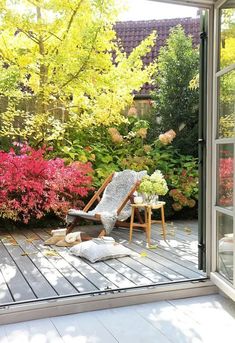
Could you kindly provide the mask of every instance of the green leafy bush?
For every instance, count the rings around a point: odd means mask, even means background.
[[[165,46],[160,49],[158,60],[158,65],[155,78],[156,90],[153,94],[154,101],[155,101],[152,119],[152,130],[150,137],[155,136],[172,128],[177,134],[173,144],[182,154],[189,154],[197,157],[198,124],[199,102],[199,93],[198,88],[189,86],[191,81],[198,74],[199,66],[199,58],[198,49],[193,48],[192,37],[187,37],[181,25],[172,29]]]
[[[69,162],[78,160],[82,162],[91,162],[93,166],[94,172],[93,185],[98,188],[105,178],[113,172],[125,169],[132,169],[138,171],[146,169],[150,175],[157,169],[161,171],[166,179],[169,190],[169,194],[160,198],[170,204],[169,209],[166,211],[170,217],[175,213],[180,211],[184,208],[196,208],[198,193],[198,182],[197,159],[189,155],[183,155],[179,153],[177,149],[170,144],[173,140],[176,134],[172,130],[160,135],[157,139],[150,144],[147,144],[147,136],[149,124],[147,121],[139,120],[135,118],[131,118],[127,125],[120,125],[119,127],[103,128],[93,127],[86,131],[77,132],[72,141],[67,141],[66,145],[57,147],[55,153]]]

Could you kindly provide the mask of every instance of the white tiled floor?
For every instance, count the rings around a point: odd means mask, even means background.
[[[80,314],[57,317],[14,324],[0,326],[0,343],[100,343],[111,343],[115,342],[126,343],[204,343],[235,343],[235,303],[218,294],[214,295],[168,301],[164,301],[146,304],[120,308],[90,312]]]

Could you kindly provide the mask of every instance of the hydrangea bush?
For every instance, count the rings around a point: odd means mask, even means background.
[[[132,117],[128,117],[128,124],[103,129],[97,128],[88,131],[84,131],[82,135],[78,133],[71,142],[60,150],[60,156],[65,158],[69,161],[79,160],[84,162],[89,161],[93,164],[94,172],[93,185],[97,188],[101,185],[104,179],[113,172],[128,169],[137,171],[146,170],[150,176],[157,169],[161,171],[165,178],[169,191],[162,200],[166,201],[166,216],[171,217],[178,212],[184,209],[195,208],[190,212],[196,215],[198,195],[198,163],[197,159],[189,155],[185,155],[179,154],[178,150],[173,147],[172,142],[177,135],[172,129],[160,134],[155,140],[148,141],[149,121]],[[156,193],[156,189],[152,192]]]
[[[9,152],[0,151],[0,217],[22,222],[27,223],[34,218],[40,219],[50,212],[62,217],[67,213],[68,208],[73,207],[79,208],[83,205],[81,198],[87,196],[88,192],[91,188],[92,177],[91,176],[92,169],[90,163],[81,163],[75,162],[69,165],[65,165],[64,159],[57,158],[48,160],[45,160],[46,148],[34,149],[27,145],[20,145],[10,149]]]
[[[144,176],[138,188],[139,193],[143,193],[149,195],[164,195],[167,193],[168,189],[168,187],[163,175],[160,170],[156,170],[151,176],[148,175]]]

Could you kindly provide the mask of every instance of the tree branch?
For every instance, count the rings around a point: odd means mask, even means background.
[[[67,28],[62,38],[63,41],[66,37],[66,36],[69,32],[75,17],[80,7],[84,1],[85,0],[81,0],[73,12],[68,23]]]
[[[76,73],[68,80],[62,85],[62,89],[63,88],[66,86],[76,78],[79,76],[79,75],[84,69],[88,63],[89,59],[90,61],[91,54],[94,49],[94,46],[99,32],[101,28],[100,26],[98,30],[97,30],[93,40],[92,45],[89,52],[87,57],[85,61],[84,61],[82,65]]]
[[[46,41],[52,36],[53,36],[59,40],[60,41],[61,41],[63,40],[54,33],[50,31],[48,33],[51,35],[47,37],[43,40],[45,42]]]
[[[77,6],[73,11],[68,23],[67,27],[61,39],[60,38],[60,42],[59,45],[55,47],[52,52],[52,56],[56,51],[56,54],[59,48],[59,46],[65,39],[69,32],[75,17],[80,7],[84,1],[85,0],[81,0]]]
[[[32,36],[32,34],[31,33],[26,31],[21,28],[17,27],[20,32],[24,33],[27,37],[33,41],[38,44],[39,42],[39,41],[36,37]]]

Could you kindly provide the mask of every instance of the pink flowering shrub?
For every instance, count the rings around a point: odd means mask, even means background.
[[[61,217],[65,215],[68,209],[72,207],[79,208],[83,205],[81,198],[87,196],[89,189],[91,189],[91,183],[92,179],[90,175],[92,171],[91,165],[88,163],[84,164],[75,162],[67,166],[62,159],[58,158],[49,160],[45,159],[46,148],[41,148],[36,150],[26,145],[22,145],[13,149],[8,152],[0,151],[0,217],[17,221],[22,221],[27,224],[30,219],[36,218],[39,219],[43,217],[48,213],[53,213]]]

